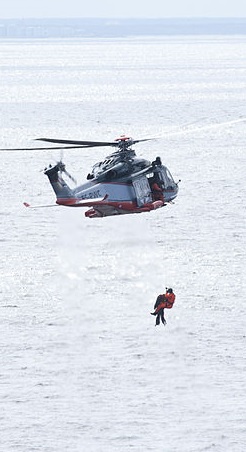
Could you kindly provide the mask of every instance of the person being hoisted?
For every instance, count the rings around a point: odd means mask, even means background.
[[[150,314],[156,316],[156,326],[160,324],[160,319],[165,326],[166,322],[164,315],[164,309],[170,309],[172,308],[175,301],[176,296],[175,295],[172,288],[166,288],[166,293],[164,294],[158,295],[154,307],[155,311]]]

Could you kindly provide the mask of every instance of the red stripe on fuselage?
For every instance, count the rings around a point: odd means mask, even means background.
[[[138,206],[136,202],[130,201],[101,201],[93,203],[93,200],[88,201],[88,206],[90,205],[96,208],[97,204],[101,208],[108,206],[115,208],[119,211],[140,212],[145,212],[149,211],[154,210],[163,206],[165,204],[160,200],[149,203],[147,203],[141,207]],[[87,207],[84,205],[79,203],[80,200],[76,198],[59,198],[56,202],[57,204],[66,206],[75,207]],[[83,200],[86,202],[86,199]]]

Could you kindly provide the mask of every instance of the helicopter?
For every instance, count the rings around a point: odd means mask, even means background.
[[[65,180],[63,174],[75,182],[74,178],[67,172],[65,164],[62,160],[45,168],[43,172],[47,176],[56,196],[56,205],[72,207],[89,207],[90,209],[85,212],[85,216],[91,218],[147,212],[163,207],[172,202],[176,198],[179,188],[167,167],[162,164],[160,156],[151,162],[143,158],[138,158],[132,146],[139,142],[148,141],[152,139],[135,140],[125,135],[121,136],[113,141],[84,141],[44,138],[39,138],[35,140],[62,145],[58,147],[28,148],[33,150],[42,149],[66,149],[100,147],[112,147],[117,149],[102,161],[95,164],[87,175],[86,182],[72,189]],[[45,206],[32,206],[27,203],[23,204],[28,208],[47,207]]]

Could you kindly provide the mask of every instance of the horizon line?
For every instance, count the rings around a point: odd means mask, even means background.
[[[89,19],[104,20],[163,20],[191,20],[189,19],[198,20],[208,20],[212,19],[227,20],[229,19],[234,20],[245,20],[246,16],[188,16],[179,16],[157,17],[136,17],[132,16],[126,17],[119,17],[115,16],[111,17],[109,16],[105,17],[95,16],[85,16],[87,17],[80,16],[62,17],[58,16],[40,17],[32,16],[27,17],[0,17],[0,20],[24,20],[22,19],[48,20],[58,19],[67,20],[74,19],[79,20],[83,19],[87,20]]]

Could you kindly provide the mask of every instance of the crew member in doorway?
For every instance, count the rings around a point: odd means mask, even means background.
[[[164,203],[164,199],[163,192],[161,188],[157,182],[153,182],[155,183],[151,184],[151,191],[153,196],[153,200],[155,201],[160,200]]]
[[[176,296],[175,295],[172,288],[166,288],[166,293],[164,294],[158,295],[154,307],[155,311],[150,315],[156,315],[156,326],[160,324],[160,319],[165,326],[166,322],[164,315],[164,309],[170,309],[172,308],[175,301]]]

